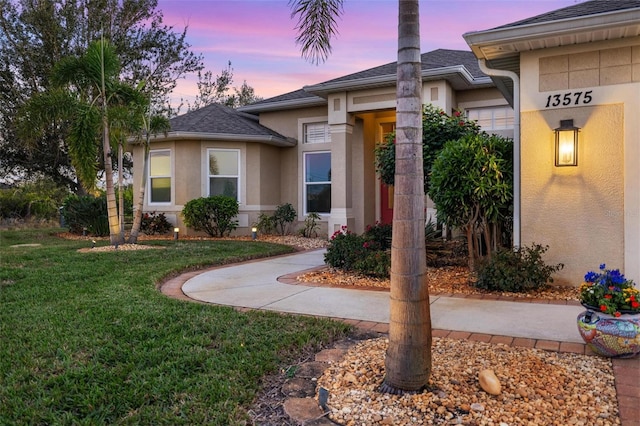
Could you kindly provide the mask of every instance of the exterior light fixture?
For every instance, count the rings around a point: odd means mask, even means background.
[[[252,227],[251,232],[251,236],[252,240],[256,240],[257,236],[257,227]]]
[[[579,128],[574,126],[573,119],[560,121],[560,127],[554,129],[555,135],[555,167],[572,166],[577,166],[578,144],[578,140]]]
[[[179,238],[179,229],[180,228],[176,227],[172,230],[174,231],[173,238],[174,240],[178,240]]]

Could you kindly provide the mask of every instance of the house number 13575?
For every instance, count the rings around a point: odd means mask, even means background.
[[[584,92],[581,91],[577,92],[572,92],[556,94],[548,95],[546,104],[544,108],[574,105],[588,104],[593,100],[591,95],[593,91],[589,90]]]

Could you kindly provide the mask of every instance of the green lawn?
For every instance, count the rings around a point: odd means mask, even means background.
[[[274,244],[246,241],[155,241],[147,243],[167,247],[161,250],[79,253],[77,249],[89,246],[87,241],[68,241],[56,237],[53,230],[0,231],[0,425],[103,424],[220,424],[242,424],[247,420],[246,411],[258,390],[262,376],[275,370],[304,347],[317,347],[344,334],[349,327],[333,321],[260,312],[238,313],[234,309],[173,300],[160,294],[155,285],[163,278],[177,271],[237,260],[286,253],[290,248]],[[11,247],[11,245],[36,243],[38,247]]]

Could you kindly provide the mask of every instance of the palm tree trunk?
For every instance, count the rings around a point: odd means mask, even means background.
[[[385,360],[386,375],[380,391],[392,393],[416,392],[427,387],[431,371],[431,325],[429,299],[426,270],[425,227],[425,201],[423,177],[422,150],[422,91],[418,0],[399,0],[397,88],[395,196],[391,256],[391,278],[389,344]]]
[[[104,55],[104,39],[101,44],[101,78],[102,100],[102,114],[103,136],[103,146],[106,186],[106,192],[107,210],[110,233],[110,243],[116,245],[122,242],[120,232],[120,226],[115,195],[113,177],[113,169],[111,157],[111,151],[109,127],[107,112],[107,100],[105,78]]]
[[[118,212],[119,216],[120,236],[120,240],[124,241],[124,203],[123,180],[123,172],[124,168],[122,162],[123,164],[123,146],[121,141],[118,145]]]
[[[115,192],[114,188],[113,169],[110,149],[108,124],[106,115],[103,116],[103,124],[104,128],[103,133],[103,143],[106,187],[106,192],[107,210],[110,233],[110,243],[114,245],[122,243],[120,231],[120,227]]]

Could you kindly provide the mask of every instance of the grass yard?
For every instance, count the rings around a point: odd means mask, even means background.
[[[304,347],[318,347],[344,334],[349,327],[334,321],[261,312],[240,313],[229,308],[172,300],[160,294],[155,285],[164,278],[180,270],[290,252],[289,246],[247,241],[152,241],[144,243],[163,246],[163,250],[146,250],[80,253],[78,249],[88,247],[89,242],[63,240],[55,236],[56,230],[0,231],[0,424],[4,425],[197,424],[235,425],[247,422],[246,410],[260,386],[260,378],[285,363]],[[22,244],[41,244],[37,246],[11,247]]]

